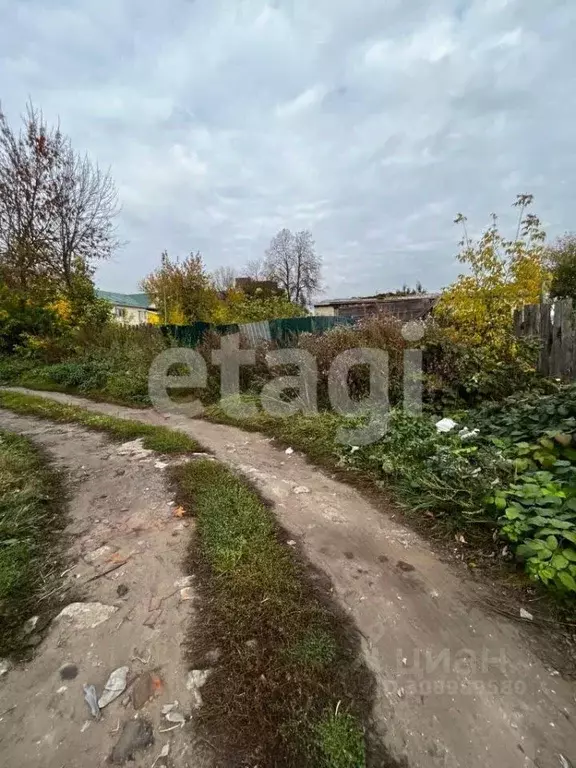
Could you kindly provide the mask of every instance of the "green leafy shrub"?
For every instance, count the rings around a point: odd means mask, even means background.
[[[475,411],[470,412],[467,422],[493,435],[507,437],[516,442],[536,440],[545,433],[557,434],[561,433],[570,434],[576,430],[576,384],[562,386],[550,384],[556,390],[549,394],[523,391],[519,394],[507,398],[499,403],[489,403],[482,406]]]
[[[21,376],[34,368],[36,364],[34,360],[15,356],[12,356],[4,358],[0,358],[0,385],[9,385],[18,383]]]
[[[65,358],[55,363],[46,364],[46,348],[30,357],[11,356],[0,361],[0,384],[17,384],[37,389],[67,391],[138,405],[148,404],[148,372],[153,359],[166,348],[168,343],[158,328],[150,327],[130,327],[110,324],[83,327],[66,337],[66,344],[58,347]],[[57,350],[52,344],[50,357]]]
[[[415,416],[398,410],[391,413],[387,433],[377,442],[361,448],[340,447],[342,464],[376,473],[396,488],[404,502],[413,510],[429,510],[461,522],[463,517],[479,515],[485,508],[484,500],[493,482],[498,481],[498,474],[505,466],[506,462],[495,449],[477,443],[474,439],[462,437],[458,432],[438,433],[434,419],[427,416]]]
[[[437,411],[462,407],[476,407],[486,401],[497,401],[530,387],[545,386],[545,380],[536,372],[537,346],[532,340],[516,339],[505,347],[504,352],[496,351],[488,346],[473,346],[453,341],[445,329],[434,323],[428,323],[426,331],[424,354],[424,390],[426,402]]]
[[[102,388],[106,381],[108,370],[105,364],[94,361],[86,361],[82,362],[66,362],[34,368],[21,376],[21,383],[39,384],[44,387],[54,384],[56,389],[67,389],[85,393]]]
[[[531,578],[564,591],[576,592],[576,513],[576,452],[572,445],[572,436],[565,433],[558,433],[555,438],[545,436],[535,443],[520,442],[506,448],[513,461],[517,475],[509,485],[498,490],[487,499],[487,505],[499,515],[500,534],[512,543],[518,558],[525,561],[525,567]]]
[[[132,372],[128,371],[126,372],[113,372],[108,375],[102,389],[102,395],[106,398],[121,402],[128,402],[134,404],[148,405],[150,402],[148,394],[148,376],[141,371]]]

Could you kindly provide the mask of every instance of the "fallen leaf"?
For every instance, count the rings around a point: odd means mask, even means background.
[[[153,688],[155,692],[161,692],[163,689],[163,684],[162,679],[158,676],[153,675],[152,678],[152,682]]]
[[[107,562],[112,563],[122,563],[126,562],[126,558],[122,555],[119,553],[114,553],[112,556],[107,559]]]
[[[181,518],[185,516],[186,512],[183,507],[179,506],[173,510],[173,516],[176,517]]]

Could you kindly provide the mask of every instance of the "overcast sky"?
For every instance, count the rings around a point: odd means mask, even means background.
[[[240,268],[249,259],[261,256],[271,237],[282,227],[311,230],[324,261],[325,298],[375,293],[420,280],[429,289],[441,288],[459,272],[454,258],[459,234],[452,222],[457,211],[467,213],[472,229],[484,226],[493,210],[509,225],[516,192],[534,193],[535,210],[552,236],[576,227],[576,3],[572,0],[181,0],[150,3],[140,0],[0,0],[0,96],[7,115],[16,120],[29,96],[72,137],[74,146],[113,171],[123,208],[117,224],[126,246],[97,273],[99,287],[131,293],[158,261],[164,247],[174,255],[200,249],[210,270],[222,264]]]

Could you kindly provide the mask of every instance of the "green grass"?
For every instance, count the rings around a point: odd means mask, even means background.
[[[164,427],[145,424],[138,421],[98,414],[79,407],[64,404],[44,398],[0,390],[0,406],[19,414],[32,416],[57,422],[76,423],[86,428],[106,433],[114,439],[124,441],[142,438],[144,447],[164,454],[183,454],[201,449],[198,443],[183,432]]]
[[[26,655],[26,638],[21,631],[25,621],[35,613],[41,617],[50,612],[50,594],[58,583],[60,574],[63,569],[62,540],[66,517],[62,500],[63,493],[58,476],[48,465],[44,456],[28,439],[5,431],[0,431],[0,656],[13,656],[18,658]]]
[[[236,765],[360,768],[368,764],[364,727],[370,720],[373,680],[360,658],[358,641],[348,619],[332,604],[328,586],[303,563],[286,541],[271,511],[249,484],[221,465],[207,460],[188,463],[173,470],[181,504],[197,518],[198,543],[191,553],[191,564],[198,576],[204,599],[200,601],[190,650],[191,664],[201,666],[205,653],[218,647],[223,655],[202,691],[205,703],[199,714],[200,725],[206,728],[217,748]],[[393,765],[380,755],[377,765]]]
[[[318,764],[327,768],[346,768],[350,766],[363,764],[364,756],[364,743],[358,730],[356,721],[349,715],[337,712],[327,714],[315,724],[314,730],[322,762]]]
[[[202,594],[190,639],[192,666],[201,666],[205,653],[218,647],[223,655],[202,691],[205,702],[198,715],[199,724],[230,763],[335,768],[363,768],[367,765],[394,766],[374,738],[367,738],[366,726],[370,723],[374,681],[361,659],[359,642],[349,618],[333,604],[329,584],[298,557],[277,524],[273,513],[248,483],[215,461],[191,461],[172,470],[180,503],[197,517],[198,544],[191,543],[190,557]],[[39,397],[0,391],[0,406],[21,414],[59,422],[75,423],[125,441],[142,436],[144,447],[163,453],[187,453],[200,447],[184,433],[95,413]],[[30,611],[22,613],[22,598],[35,578],[28,535],[21,539],[9,533],[10,557],[0,564],[0,581],[15,598],[12,629],[18,629]],[[32,497],[39,509],[52,502],[38,482],[37,465],[27,454],[17,466],[38,494]],[[43,553],[51,537],[35,524],[28,505],[17,509],[14,516],[41,533]],[[9,481],[19,494],[20,479]],[[37,456],[27,442],[27,450]]]

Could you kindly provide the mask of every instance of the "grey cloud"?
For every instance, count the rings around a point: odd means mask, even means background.
[[[331,0],[240,0],[176,0],[167,6],[127,0],[62,0],[48,5],[38,0],[1,4],[0,55],[3,106],[14,119],[29,95],[52,118],[60,117],[63,129],[104,166],[110,165],[122,195],[121,237],[130,243],[97,275],[102,288],[136,291],[138,279],[154,267],[163,247],[177,254],[200,248],[210,269],[222,263],[240,265],[262,253],[273,234],[281,227],[310,228],[325,260],[326,294],[368,293],[419,280],[432,289],[450,282],[460,270],[454,259],[459,235],[451,222],[459,209],[467,213],[474,228],[483,226],[492,210],[501,212],[504,226],[512,222],[511,202],[518,191],[536,194],[536,209],[554,234],[573,227],[575,158],[573,81],[576,8],[560,0],[542,4],[517,0],[439,0],[435,3]]]

